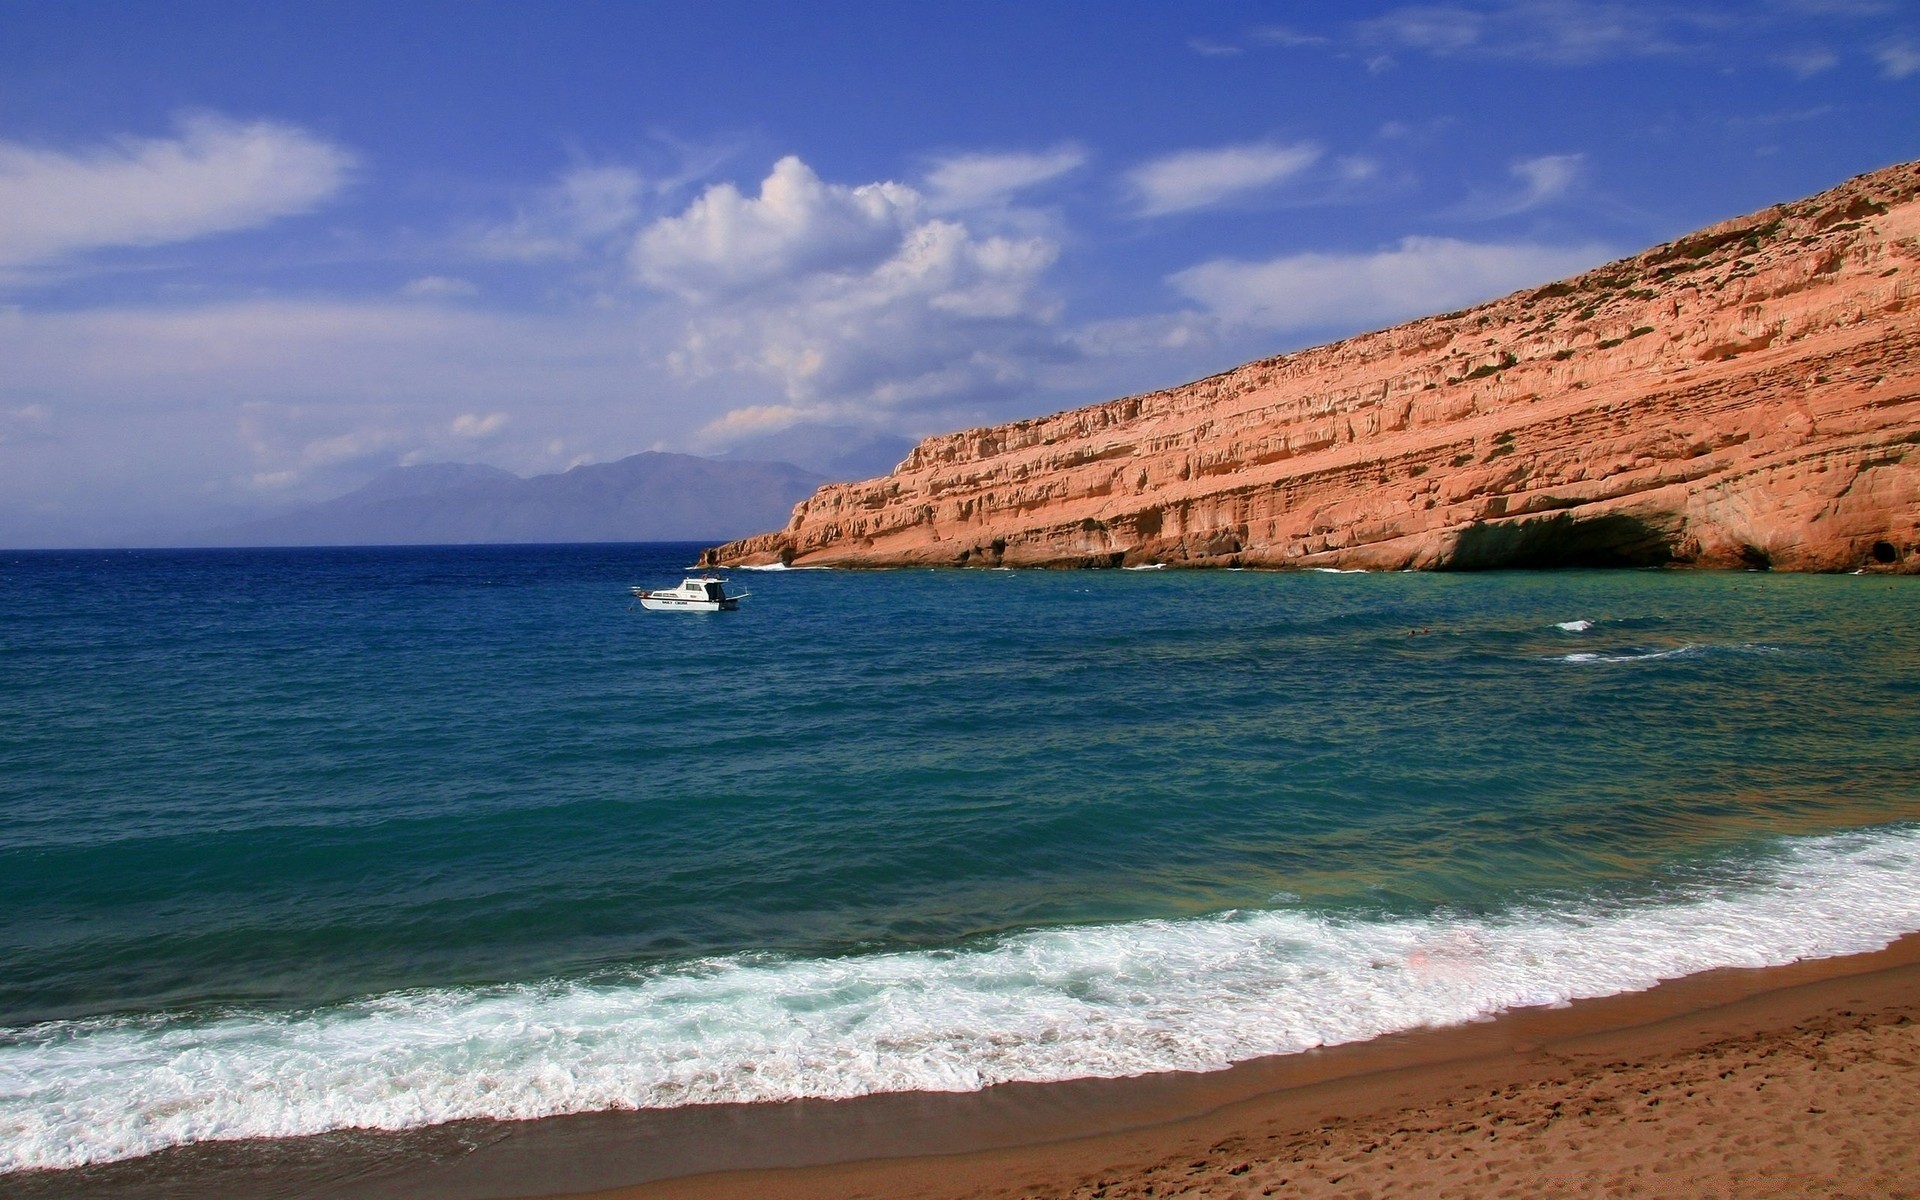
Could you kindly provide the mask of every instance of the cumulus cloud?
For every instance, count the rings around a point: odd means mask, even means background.
[[[933,211],[948,212],[987,207],[1006,203],[1014,193],[1049,181],[1080,168],[1088,159],[1085,151],[1069,144],[1046,152],[960,155],[939,160],[927,174],[928,200]]]
[[[1431,237],[1407,237],[1394,248],[1367,254],[1300,254],[1262,262],[1214,260],[1177,273],[1168,280],[1175,289],[1230,325],[1275,330],[1349,329],[1371,327],[1467,305],[1583,270],[1607,260],[1610,252],[1597,245],[1559,247],[1528,244],[1492,244]]]
[[[1310,143],[1287,145],[1262,142],[1210,149],[1178,152],[1140,165],[1128,173],[1127,182],[1134,195],[1137,216],[1158,216],[1210,207],[1279,185],[1297,176],[1318,162],[1324,151]]]
[[[631,231],[641,218],[642,177],[635,171],[620,167],[577,167],[520,209],[512,221],[478,231],[471,239],[472,250],[484,258],[529,263],[573,260]]]
[[[204,115],[182,119],[174,138],[124,139],[74,152],[0,143],[0,269],[39,266],[100,248],[167,244],[263,225],[275,219],[309,211],[339,192],[356,161],[351,153],[292,126],[264,121],[245,123]]]
[[[639,278],[682,302],[683,334],[668,362],[687,380],[732,374],[757,378],[775,385],[785,403],[739,405],[708,426],[710,436],[763,431],[775,422],[974,403],[1022,386],[1036,363],[1060,357],[1064,344],[1050,327],[1054,313],[1038,286],[1058,255],[1055,244],[1042,237],[982,236],[960,221],[930,215],[932,207],[915,188],[893,182],[850,186],[824,182],[799,159],[778,162],[753,198],[724,183],[711,188],[683,213],[657,221],[637,237],[632,259]],[[1018,179],[1034,180],[1069,168],[1064,155],[1049,162],[974,162],[954,176],[978,197]]]
[[[867,271],[889,258],[908,231],[917,227],[925,207],[921,194],[907,186],[886,181],[854,187],[825,183],[800,159],[791,155],[778,161],[755,197],[747,197],[730,184],[712,186],[681,215],[661,219],[640,233],[630,257],[637,276],[649,285],[693,300],[706,300],[814,272]]]

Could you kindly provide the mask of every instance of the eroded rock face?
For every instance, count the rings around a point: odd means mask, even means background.
[[[1258,362],[1192,384],[1040,418],[925,439],[889,477],[826,487],[796,507],[787,528],[709,550],[708,562],[822,565],[1136,565],[1472,569],[1517,566],[1653,565],[1920,573],[1920,163],[1862,176],[1810,199],[1739,218],[1559,283],[1453,313]]]

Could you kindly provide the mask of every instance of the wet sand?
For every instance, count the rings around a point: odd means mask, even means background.
[[[1768,969],[1713,971],[1640,992],[1257,1062],[1214,1073],[998,1087],[980,1093],[907,1095],[586,1115],[525,1122],[472,1121],[401,1134],[349,1131],[316,1137],[201,1144],[101,1168],[4,1176],[0,1191],[12,1196],[131,1198],[340,1197],[446,1200],[570,1195],[622,1200],[1028,1197],[1493,1196],[1920,1196],[1920,935],[1878,953]]]
[[[1518,1013],[1463,1029],[1431,1031],[1244,1069],[1245,1083],[1276,1086],[1185,1118],[1085,1138],[962,1154],[706,1175],[599,1193],[598,1200],[699,1200],[746,1196],[802,1200],[848,1197],[1230,1197],[1821,1196],[1920,1197],[1920,939],[1908,938],[1883,953],[1762,971],[1721,971],[1671,983],[1648,993]],[[1123,1097],[1114,1117],[1129,1116]]]

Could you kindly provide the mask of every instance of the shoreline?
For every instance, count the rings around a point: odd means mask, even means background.
[[[1222,1071],[998,1086],[978,1092],[882,1094],[857,1098],[581,1114],[528,1121],[466,1121],[405,1132],[349,1131],[306,1137],[199,1143],[120,1163],[7,1177],[9,1195],[161,1200],[176,1197],[418,1197],[424,1200],[491,1200],[567,1196],[609,1200],[707,1200],[744,1195],[792,1197],[1118,1196],[1152,1194],[1234,1195],[1258,1179],[1288,1177],[1290,1194],[1305,1186],[1301,1171],[1347,1147],[1404,1184],[1412,1183],[1428,1149],[1376,1155],[1396,1139],[1474,1138],[1484,1112],[1530,1101],[1549,1127],[1563,1111],[1589,1108],[1596,1088],[1612,1097],[1632,1078],[1665,1079],[1686,1062],[1731,1052],[1793,1058],[1798,1044],[1839,1034],[1905,1074],[1893,1093],[1857,1088],[1850,1103],[1877,1106],[1902,1154],[1878,1154],[1879,1167],[1920,1188],[1920,1111],[1902,1097],[1920,1088],[1920,933],[1879,951],[1766,968],[1723,968],[1627,993],[1244,1063]],[[1661,1144],[1722,1121],[1778,1121],[1778,1114],[1742,1112],[1744,1094],[1715,1097],[1711,1077],[1698,1089],[1713,1110],[1686,1116],[1677,1096],[1667,1106]],[[1911,1038],[1913,1046],[1876,1052],[1890,1038]],[[1510,1133],[1530,1123],[1509,1117],[1494,1122]],[[1561,1164],[1590,1178],[1597,1167]],[[1842,1101],[1802,1105],[1841,1111]]]
[[[1221,1073],[1111,1081],[1114,1127],[1098,1134],[967,1151],[712,1173],[570,1195],[598,1200],[710,1200],[745,1195],[807,1200],[865,1196],[923,1200],[1025,1196],[1260,1195],[1263,1183],[1283,1184],[1291,1195],[1361,1193],[1363,1162],[1379,1185],[1419,1195],[1447,1193],[1449,1165],[1466,1171],[1458,1195],[1492,1195],[1496,1178],[1473,1155],[1505,1133],[1510,1147],[1578,1110],[1593,1140],[1616,1151],[1552,1154],[1540,1135],[1508,1154],[1518,1172],[1501,1196],[1583,1190],[1611,1171],[1609,1195],[1639,1194],[1634,1177],[1647,1177],[1653,1194],[1711,1194],[1714,1184],[1738,1184],[1743,1172],[1709,1153],[1689,1158],[1679,1126],[1710,1144],[1740,1126],[1774,1128],[1784,1104],[1800,1122],[1848,1129],[1810,1131],[1858,1154],[1863,1117],[1880,1116],[1884,1151],[1867,1163],[1796,1155],[1790,1129],[1758,1142],[1753,1129],[1731,1134],[1750,1184],[1791,1176],[1838,1194],[1873,1196],[1920,1186],[1920,1064],[1920,935],[1908,935],[1882,951],[1768,968],[1727,968],[1669,981],[1647,991],[1578,1001],[1561,1008],[1515,1010],[1469,1025],[1424,1030],[1237,1066]],[[1829,1082],[1863,1060],[1883,1068],[1879,1080],[1857,1070],[1843,1086],[1794,1090],[1795,1057]],[[1636,1142],[1621,1137],[1630,1124],[1652,1125],[1656,1134]],[[1207,1105],[1171,1119],[1154,1119],[1182,1101]],[[1775,1068],[1752,1080],[1756,1058]],[[1776,1097],[1755,1103],[1771,1083]]]

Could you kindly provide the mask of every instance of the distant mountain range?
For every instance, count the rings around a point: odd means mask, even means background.
[[[737,443],[730,451],[718,457],[726,461],[776,461],[793,463],[835,481],[865,480],[889,474],[912,452],[915,443],[907,438],[840,425],[799,425]]]
[[[718,460],[673,453],[646,452],[613,462],[580,466],[563,473],[521,478],[498,468],[474,464],[435,464],[392,468],[353,493],[275,516],[217,527],[194,538],[196,544],[231,546],[308,545],[392,545],[625,541],[722,541],[761,529],[784,525],[794,505],[829,479],[786,462]]]

